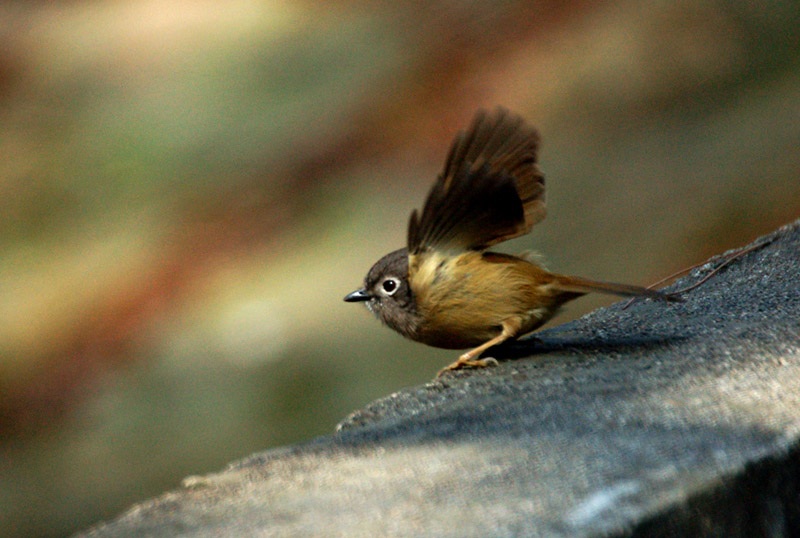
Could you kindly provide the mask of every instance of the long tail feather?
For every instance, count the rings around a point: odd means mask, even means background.
[[[598,292],[629,297],[637,297],[641,296],[661,300],[673,301],[679,300],[677,297],[666,294],[657,290],[631,285],[590,280],[580,277],[575,277],[559,276],[556,281],[559,287],[565,291],[581,293]]]

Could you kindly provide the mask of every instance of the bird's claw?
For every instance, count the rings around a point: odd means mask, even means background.
[[[499,365],[499,363],[495,358],[489,357],[479,359],[475,359],[462,357],[455,361],[438,372],[437,377],[441,377],[446,372],[454,370],[459,370],[465,368],[479,368],[494,367]]]

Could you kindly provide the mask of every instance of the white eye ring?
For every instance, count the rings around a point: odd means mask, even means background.
[[[393,277],[389,277],[382,281],[381,286],[380,284],[381,291],[384,295],[389,296],[394,295],[400,287],[400,283],[398,279]]]

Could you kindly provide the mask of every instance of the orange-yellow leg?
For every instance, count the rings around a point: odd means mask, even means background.
[[[461,355],[458,360],[447,366],[438,372],[437,377],[439,377],[448,371],[460,369],[465,367],[480,368],[499,365],[496,359],[489,357],[482,359],[476,359],[482,352],[496,345],[516,336],[520,326],[519,322],[515,320],[508,320],[502,323],[502,333],[477,347]]]

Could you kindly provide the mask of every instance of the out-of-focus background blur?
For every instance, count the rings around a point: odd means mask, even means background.
[[[3,3],[0,13],[0,536],[61,536],[116,514],[130,504],[176,486],[185,475],[211,472],[251,452],[327,434],[350,411],[402,387],[429,381],[455,354],[404,341],[360,307],[342,302],[377,258],[403,244],[407,219],[438,172],[451,138],[479,108],[503,104],[528,118],[542,133],[541,163],[548,180],[549,218],[530,235],[503,246],[504,251],[541,250],[555,271],[643,285],[715,253],[741,245],[800,215],[800,5],[796,2],[634,2],[341,2],[122,0]],[[611,301],[600,297],[576,300],[557,323]]]

